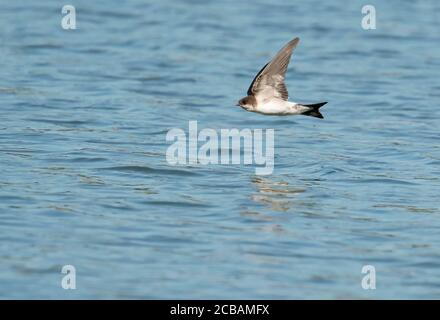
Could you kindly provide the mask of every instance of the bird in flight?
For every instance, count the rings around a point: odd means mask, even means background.
[[[285,74],[293,51],[299,42],[299,38],[295,38],[286,44],[269,63],[264,66],[255,77],[250,86],[247,92],[247,96],[238,101],[237,106],[239,106],[247,111],[259,113],[267,115],[304,115],[323,119],[323,116],[318,109],[328,102],[324,102],[313,104],[302,104],[288,101],[288,92],[285,83]]]

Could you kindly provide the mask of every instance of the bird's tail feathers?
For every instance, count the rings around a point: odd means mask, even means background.
[[[303,106],[311,108],[309,110],[301,114],[303,115],[315,117],[322,119],[324,118],[322,114],[320,113],[319,108],[326,104],[328,102],[322,102],[320,103],[304,105]]]

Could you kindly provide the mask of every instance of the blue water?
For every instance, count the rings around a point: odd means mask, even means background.
[[[440,83],[440,3],[436,1],[352,1],[328,4],[317,1],[257,1],[247,4],[236,1],[14,1],[0,0],[0,298],[101,298],[274,298],[281,299],[304,298],[440,298]],[[252,165],[170,166],[165,159],[167,131],[174,127],[188,131],[188,120],[197,120],[200,128],[275,128],[275,168],[272,175],[257,176]],[[322,110],[325,120],[308,117],[267,117],[237,108],[234,103],[244,95],[255,73],[288,41],[297,36],[301,38],[286,76],[291,99],[306,103],[330,101]],[[61,7],[67,3],[76,6],[77,30],[61,29]],[[377,30],[363,30],[361,8],[365,3],[376,6]],[[76,269],[76,290],[61,289],[61,267],[72,264]],[[376,290],[363,290],[361,285],[363,265],[373,265],[376,270]]]

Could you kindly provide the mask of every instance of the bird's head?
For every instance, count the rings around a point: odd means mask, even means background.
[[[236,105],[248,111],[254,111],[255,107],[254,106],[256,101],[254,97],[252,96],[248,96],[239,100],[237,104]]]

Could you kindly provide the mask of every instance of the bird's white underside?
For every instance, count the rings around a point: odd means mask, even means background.
[[[268,115],[294,115],[301,114],[311,109],[309,108],[294,102],[291,102],[276,98],[271,99],[261,100],[257,99],[257,104],[253,106],[243,106],[248,111],[255,112]]]

